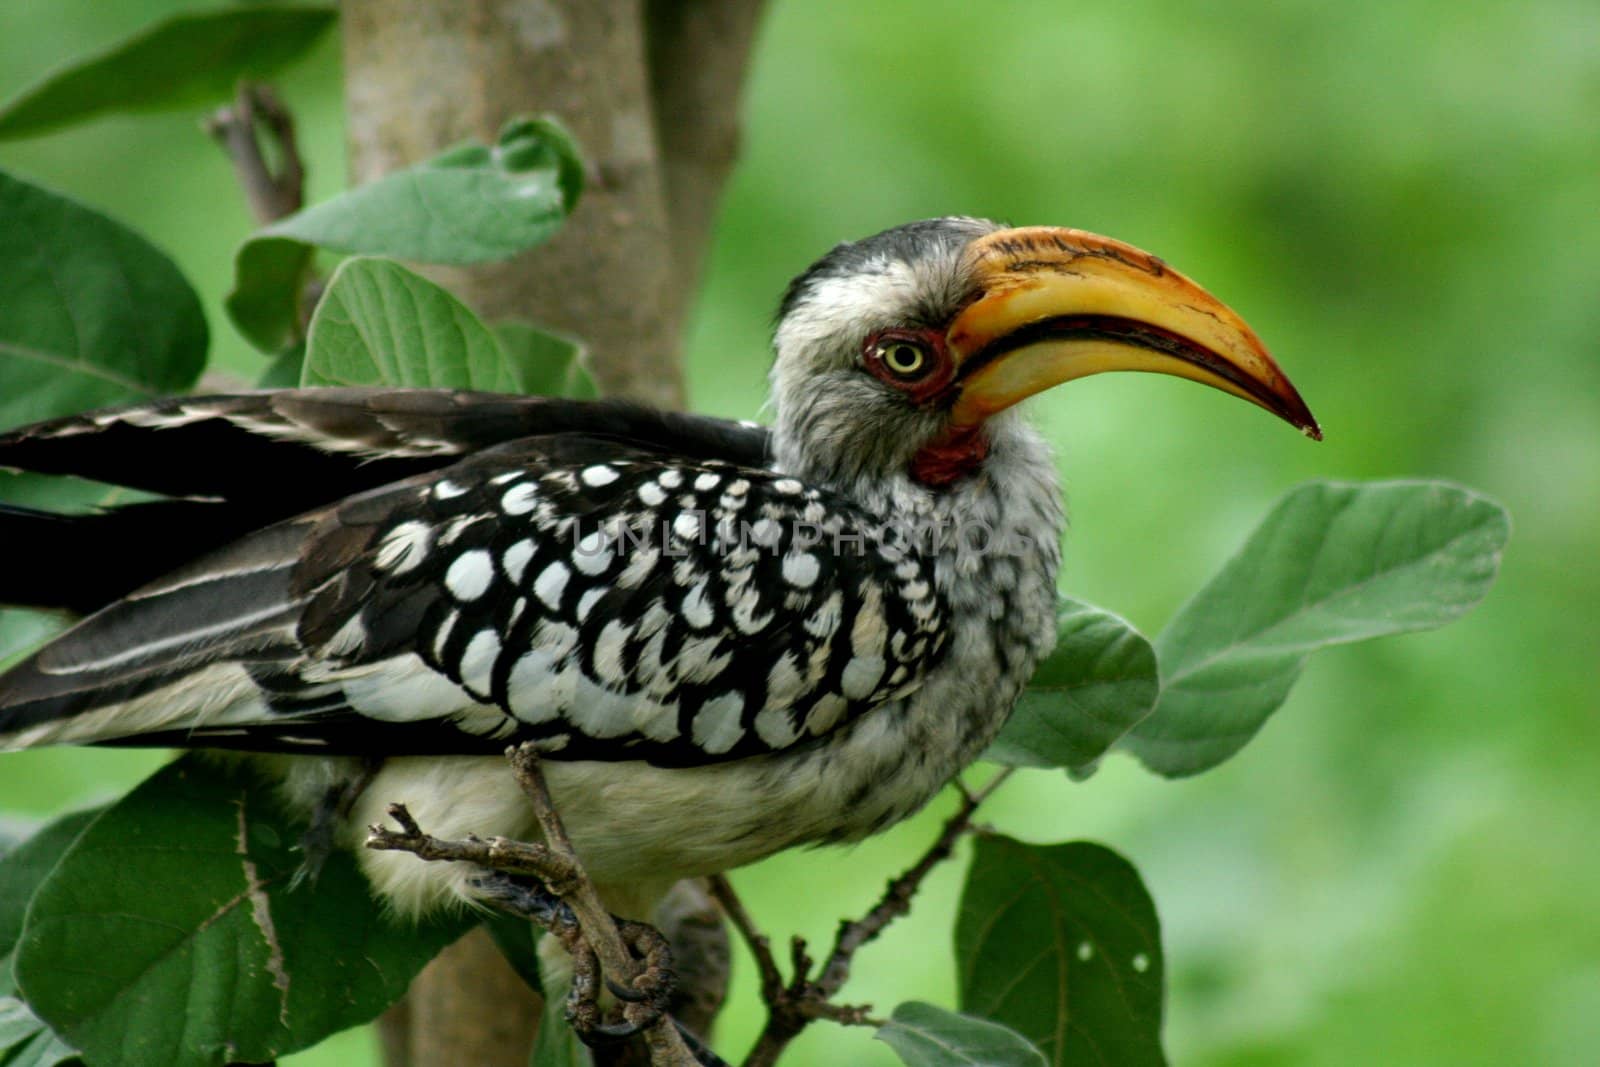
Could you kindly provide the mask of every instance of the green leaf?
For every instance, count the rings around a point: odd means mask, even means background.
[[[515,119],[507,124],[495,146],[464,145],[288,216],[261,230],[240,248],[235,261],[235,286],[225,302],[230,315],[246,338],[265,351],[276,353],[294,341],[299,322],[299,304],[313,246],[341,253],[384,256],[428,263],[471,264],[507,258],[551,238],[577,201],[583,169],[569,134],[551,119]]]
[[[266,389],[295,388],[302,382],[305,357],[305,345],[294,345],[272,359],[257,383],[257,388]]]
[[[42,1025],[23,1002],[14,997],[0,997],[0,1059],[4,1058],[4,1053],[31,1038],[38,1033]]]
[[[1156,654],[1147,639],[1122,618],[1083,602],[1063,597],[1057,607],[1057,647],[1039,666],[1005,726],[985,756],[992,761],[1018,766],[1067,767],[1080,774],[1090,769],[1103,754],[1154,707],[1160,690]]]
[[[519,391],[519,382],[494,335],[467,307],[442,288],[390,260],[355,257],[343,263],[334,274],[312,320],[302,380],[303,385],[443,387],[508,392]]]
[[[1085,842],[1036,847],[1006,837],[979,837],[955,926],[958,981],[963,1010],[1007,1025],[1035,1044],[1053,1067],[1084,1063],[1137,1067],[1165,1063],[1160,1044],[1164,970],[1155,908],[1133,866],[1104,846]]]
[[[260,350],[276,356],[299,347],[304,339],[300,335],[307,281],[313,264],[314,251],[311,246],[289,238],[257,236],[242,245],[235,257],[235,287],[225,298],[225,308],[241,335]]]
[[[513,971],[535,992],[543,992],[536,944],[543,932],[525,919],[502,913],[493,913],[482,920],[482,924]]]
[[[208,334],[198,298],[169,258],[133,231],[77,203],[0,171],[0,388],[0,427],[187,388],[203,370]]]
[[[279,811],[273,789],[237,765],[188,756],[163,769],[105,812],[84,832],[35,893],[18,950],[15,973],[30,1007],[92,1063],[158,1063],[172,1067],[267,1061],[373,1017],[400,996],[425,962],[472,924],[470,918],[400,925],[373,901],[350,855],[330,856],[316,884],[291,893],[287,887],[300,858],[293,846],[301,830]]]
[[[17,997],[0,996],[0,1064],[4,1067],[51,1067],[65,1063],[79,1063],[77,1052],[64,1042]]]
[[[891,1046],[904,1064],[914,1067],[1045,1067],[1046,1061],[1042,1053],[1015,1031],[991,1021],[949,1011],[929,1004],[914,1001],[900,1004],[894,1011],[889,1022],[876,1032],[875,1037]]]
[[[23,931],[24,919],[28,905],[37,890],[64,855],[102,810],[95,809],[68,814],[46,825],[0,859],[0,960],[7,959],[14,950]],[[0,994],[14,991],[9,967],[0,967]]]
[[[1510,530],[1509,516],[1500,505],[1468,489],[1440,482],[1411,481],[1363,484],[1314,482],[1288,492],[1217,576],[1180,610],[1155,642],[1164,684],[1157,708],[1123,742],[1153,771],[1173,777],[1195,774],[1221,763],[1243,747],[1283,702],[1309,656],[1318,649],[1393,634],[1437,628],[1464,615],[1484,597],[1494,579]]]
[[[144,111],[202,105],[230,98],[239,79],[268,75],[303,54],[338,17],[333,7],[263,3],[178,14],[153,25],[99,53],[65,64],[0,107],[0,140],[29,136],[114,111]]]
[[[0,609],[0,669],[7,667],[11,662],[40,645],[65,627],[66,621],[56,615],[22,609]]]
[[[26,910],[33,895],[66,852],[101,811],[97,809],[68,814],[39,829],[0,860],[0,1063],[8,1067],[46,1067],[76,1058],[76,1051],[65,1043],[16,994],[16,985],[13,973],[14,951],[23,929]]]
[[[535,1042],[529,1058],[529,1067],[592,1067],[593,1059],[587,1047],[580,1041],[565,1017],[565,998],[553,998],[546,1000]]]
[[[586,179],[586,164],[576,137],[553,115],[515,117],[507,122],[499,133],[498,143],[506,158],[505,167],[522,173],[551,166],[556,167],[557,183],[563,195],[565,213],[570,215],[581,198]]]
[[[424,163],[390,173],[370,183],[281,219],[261,233],[348,253],[383,255],[431,263],[470,264],[508,258],[551,237],[570,210],[561,186],[561,156],[555,151],[531,151],[526,133],[518,127],[512,143],[462,146]]]
[[[504,321],[494,324],[492,328],[502,347],[518,382],[518,391],[531,394],[578,399],[598,398],[599,390],[587,368],[587,351],[579,340],[517,321]]]

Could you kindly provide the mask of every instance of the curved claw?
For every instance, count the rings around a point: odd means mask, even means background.
[[[623,1042],[641,1033],[655,1023],[659,1017],[659,1013],[651,1012],[649,1016],[637,1023],[625,1021],[599,1024],[585,1028],[575,1028],[575,1033],[584,1044],[590,1047],[605,1047]]]
[[[681,1023],[674,1019],[673,1025],[700,1067],[731,1067],[728,1063]]]
[[[641,992],[627,985],[623,985],[606,976],[603,980],[608,991],[619,1000],[629,1003],[642,1003],[651,1001],[659,995],[653,992]]]

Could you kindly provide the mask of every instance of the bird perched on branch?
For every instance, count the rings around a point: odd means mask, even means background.
[[[327,389],[184,398],[60,419],[0,436],[0,466],[96,479],[158,496],[85,516],[0,510],[0,534],[12,563],[0,576],[0,600],[84,613],[87,617],[0,678],[0,748],[77,744],[226,748],[269,754],[308,808],[345,788],[350,828],[381,821],[385,803],[400,801],[435,835],[534,834],[532,814],[500,755],[510,743],[536,743],[556,806],[593,881],[644,906],[677,878],[727,869],[801,843],[857,840],[913,813],[992,740],[1052,639],[1063,509],[1049,452],[1012,405],[1057,383],[1108,370],[1177,374],[1250,400],[1316,438],[1316,421],[1252,331],[1225,305],[1148,253],[1081,231],[946,218],[906,225],[833,250],[792,283],[781,304],[772,370],[773,428],[598,402],[438,391]],[[360,861],[379,893],[412,914],[471,891],[472,869],[365,851]]]

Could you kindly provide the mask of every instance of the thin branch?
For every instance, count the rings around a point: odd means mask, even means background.
[[[749,946],[761,976],[762,996],[768,1010],[768,1020],[743,1067],[771,1067],[785,1048],[810,1022],[822,1018],[846,1025],[882,1026],[882,1021],[870,1016],[871,1006],[836,1005],[830,1001],[848,979],[854,954],[881,934],[894,919],[909,912],[914,897],[931,871],[950,857],[959,839],[973,829],[972,817],[979,806],[1009,779],[1014,769],[1005,767],[975,791],[958,781],[954,783],[962,798],[957,811],[947,820],[937,838],[913,866],[889,883],[879,902],[862,918],[841,923],[834,945],[816,978],[811,978],[813,963],[804,940],[796,936],[791,943],[792,980],[785,984],[767,937],[760,931],[726,878],[718,876],[710,880],[712,893]]]
[[[539,763],[538,751],[531,745],[509,748],[506,754],[519,785],[530,799],[549,851],[567,860],[565,876],[558,882],[545,879],[551,891],[571,905],[588,936],[605,972],[613,981],[630,988],[641,975],[640,967],[625,947],[610,914],[577,859],[569,838],[551,800]],[[658,990],[637,989],[641,993],[654,993]]]
[[[962,802],[956,813],[947,820],[939,836],[918,861],[902,875],[890,882],[878,904],[861,919],[842,923],[833,949],[825,963],[817,984],[825,996],[833,996],[847,981],[854,953],[878,936],[895,918],[909,913],[914,896],[933,869],[951,856],[958,840],[971,829],[971,818],[978,806],[1009,778],[1014,768],[1006,767],[973,793],[961,785]]]
[[[305,171],[298,149],[292,115],[268,86],[241,81],[233,104],[218,110],[204,121],[206,132],[221,145],[231,161],[258,224],[263,226],[298,211],[304,204]],[[258,126],[270,137],[278,162],[276,170],[269,163],[258,136]]]
[[[764,1001],[770,1003],[782,994],[784,982],[771,950],[770,939],[759,930],[725,875],[719,874],[708,879],[712,895],[722,907],[728,918],[746,942],[756,962]]]

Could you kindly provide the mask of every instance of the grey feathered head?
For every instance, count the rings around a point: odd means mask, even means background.
[[[951,217],[912,223],[833,249],[791,284],[780,305],[770,386],[777,413],[776,446],[780,465],[827,482],[905,477],[939,487],[977,469],[1010,421],[996,416],[1033,393],[1071,379],[1110,370],[1156,371],[1189,378],[1248,399],[1317,437],[1316,421],[1253,332],[1233,311],[1160,260],[1123,243],[1075,230],[1046,227],[1009,229],[986,219]]]

